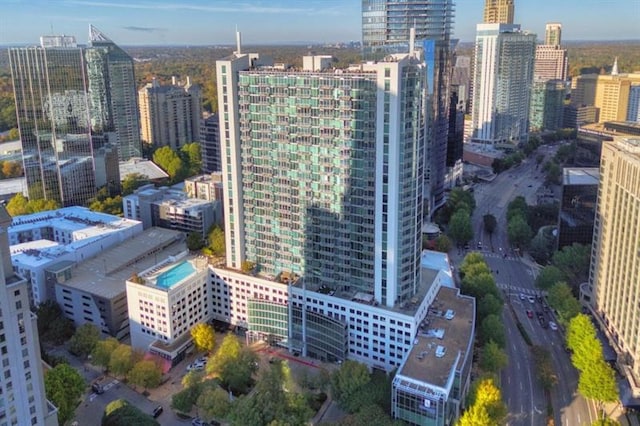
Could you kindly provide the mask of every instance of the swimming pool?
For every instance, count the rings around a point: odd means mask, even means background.
[[[168,289],[182,280],[195,272],[195,269],[192,264],[187,261],[184,261],[179,264],[175,266],[163,273],[158,276],[156,282],[156,286],[164,289]]]

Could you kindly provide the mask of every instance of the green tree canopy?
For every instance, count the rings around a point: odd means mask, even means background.
[[[36,314],[38,318],[37,323],[39,336],[41,341],[52,343],[56,345],[62,344],[70,338],[74,333],[74,323],[63,315],[61,308],[54,300],[47,300],[39,305]]]
[[[370,382],[371,378],[365,365],[352,360],[347,360],[342,364],[338,370],[334,372],[331,378],[331,387],[333,396],[340,405],[349,412],[357,412],[361,407],[361,402],[358,398],[358,394],[362,392]]]
[[[42,211],[54,210],[60,208],[60,204],[54,200],[37,199],[29,200],[20,193],[18,193],[10,199],[6,206],[8,213],[12,216],[17,216],[41,212]]]
[[[500,390],[494,383],[492,378],[488,378],[481,381],[475,389],[472,396],[472,404],[460,419],[457,425],[468,426],[485,426],[501,424],[507,415],[507,410],[502,398]]]
[[[214,330],[212,326],[206,323],[198,323],[191,329],[190,333],[196,347],[200,351],[212,352],[215,346],[215,335]]]
[[[480,329],[480,336],[483,343],[486,344],[490,341],[494,341],[500,348],[504,348],[506,344],[506,339],[504,326],[499,316],[493,315],[489,315],[481,322]]]
[[[560,282],[565,281],[565,277],[563,272],[557,267],[552,265],[550,265],[541,269],[535,281],[536,286],[541,289],[546,290],[550,289],[554,285]]]
[[[228,392],[219,387],[208,387],[204,389],[198,398],[196,403],[199,412],[202,417],[206,419],[225,419],[231,410],[231,405]]]
[[[585,371],[592,365],[597,364],[603,357],[602,346],[597,336],[596,330],[589,317],[583,314],[578,314],[570,320],[566,336],[567,345],[572,352],[572,364],[580,371]]]
[[[109,337],[104,340],[97,342],[92,353],[92,363],[95,365],[100,366],[104,368],[108,368],[110,361],[112,353],[118,348],[120,344],[118,340],[112,337]]]
[[[203,253],[219,257],[226,255],[226,250],[225,235],[223,229],[217,226],[214,226],[208,235],[209,246],[203,250]]]
[[[480,367],[488,373],[497,374],[508,364],[508,358],[506,352],[502,349],[493,341],[489,341],[483,346],[480,359]]]
[[[190,232],[187,236],[187,241],[186,239],[187,246],[190,251],[197,251],[202,249],[205,245],[202,236],[199,232]]]
[[[465,243],[469,241],[473,238],[473,232],[469,210],[463,209],[458,209],[451,217],[449,224],[449,234],[453,240],[460,244],[461,243]]]
[[[495,315],[499,316],[502,312],[503,306],[503,301],[491,293],[487,293],[479,299],[477,307],[477,315],[480,322],[485,318],[490,315]]]
[[[129,372],[133,367],[136,361],[134,357],[134,353],[130,345],[121,344],[116,348],[115,348],[111,354],[109,365],[109,370],[114,374],[118,376],[127,376]]]
[[[447,253],[451,250],[452,246],[452,242],[451,241],[445,234],[440,234],[435,240],[434,250],[439,251],[437,252]]]
[[[490,273],[483,272],[478,274],[466,274],[462,281],[461,290],[463,294],[472,296],[479,300],[489,294],[491,294],[497,299],[501,299],[499,290],[496,286],[494,278]]]
[[[523,196],[518,196],[508,204],[507,209],[507,221],[511,220],[511,218],[518,215],[524,218],[528,217],[529,206]]]
[[[79,372],[67,364],[59,364],[45,373],[44,383],[46,396],[58,409],[58,419],[61,425],[72,418],[79,398],[85,388],[85,382]]]
[[[188,177],[200,174],[202,170],[202,165],[201,148],[199,142],[194,142],[183,145],[180,150],[180,155],[185,166],[186,170],[186,175]]]
[[[149,415],[144,413],[134,406],[130,404],[125,400],[119,399],[109,403],[105,408],[101,424],[104,426],[130,426],[134,425],[139,426],[159,426],[159,423]]]
[[[137,386],[143,387],[144,389],[155,388],[159,386],[162,380],[162,372],[159,366],[153,360],[140,360],[131,369],[128,374],[128,378],[129,382]]]
[[[163,169],[169,176],[172,182],[179,182],[183,180],[187,174],[187,170],[183,161],[179,155],[168,146],[163,146],[155,151],[153,155],[153,162]]]
[[[553,255],[552,260],[552,264],[560,269],[565,275],[568,282],[572,287],[576,287],[588,279],[589,270],[591,255],[591,246],[574,243],[573,245],[564,247]]]
[[[130,195],[137,189],[141,186],[145,185],[149,183],[148,177],[139,173],[131,173],[126,176],[121,182],[122,190],[122,196]]]
[[[547,298],[550,306],[556,310],[558,314],[558,319],[563,325],[567,325],[572,318],[579,314],[581,309],[579,301],[573,296],[571,289],[565,282],[558,282],[549,289]]]
[[[69,348],[70,352],[75,354],[81,358],[85,358],[92,353],[97,344],[100,339],[100,331],[94,324],[86,323],[76,329],[74,334],[69,341]]]
[[[611,403],[619,400],[619,395],[614,370],[602,359],[597,362],[589,366],[589,368],[581,372],[578,383],[578,391],[586,398],[593,399],[598,405],[604,415],[604,403]]]
[[[520,215],[514,215],[508,222],[507,231],[510,242],[514,245],[521,248],[527,247],[531,241],[532,235],[532,231],[524,216]]]
[[[534,345],[531,349],[532,351],[537,378],[545,390],[550,391],[558,382],[558,378],[554,370],[551,357],[549,350],[541,346]]]
[[[477,252],[471,252],[466,255],[459,267],[461,274],[466,275],[469,268],[473,265],[478,264],[482,264],[486,268],[486,272],[490,271],[486,264],[484,257],[481,253]]]

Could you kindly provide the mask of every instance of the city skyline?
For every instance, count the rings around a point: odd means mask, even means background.
[[[361,41],[361,0],[280,0],[267,3],[257,0],[240,4],[221,0],[214,3],[195,0],[185,2],[136,0],[132,2],[121,0],[63,0],[52,2],[41,0],[9,0],[0,19],[0,45],[35,44],[41,34],[64,34],[75,35],[79,42],[85,42],[89,23],[98,26],[121,45],[201,45],[234,44],[233,33],[237,24],[246,44],[277,44],[317,42]],[[562,22],[565,40],[620,40],[639,39],[633,18],[640,15],[640,0],[633,0],[629,3],[604,0],[568,0],[556,3],[552,9],[541,8],[532,0],[520,0],[515,3],[515,23],[520,23],[523,29],[536,33],[539,39],[543,39],[546,22]],[[471,43],[475,37],[475,24],[482,22],[484,2],[475,0],[457,0],[453,37]],[[611,23],[602,20],[610,16]]]

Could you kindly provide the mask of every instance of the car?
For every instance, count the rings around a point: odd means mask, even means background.
[[[195,363],[207,365],[206,364],[208,360],[208,358],[207,356],[203,356],[198,358],[195,360]]]
[[[544,318],[545,317],[538,317],[539,322],[542,328],[547,328],[547,324]]]
[[[558,329],[558,327],[556,323],[552,321],[549,321],[549,328],[554,331]]]
[[[530,188],[533,186],[531,184],[527,186]]]
[[[209,423],[206,422],[202,420],[202,419],[198,417],[199,418],[194,418],[191,423],[192,425],[193,426],[209,426]]]
[[[529,310],[526,310],[527,317],[529,318],[533,318],[533,311]]]
[[[163,410],[163,408],[160,404],[160,406],[155,407],[152,413],[153,418],[157,418],[158,417],[162,414]]]
[[[520,300],[523,300],[523,302],[526,298],[526,296],[522,293],[519,294]]]
[[[480,240],[477,245],[477,249],[480,250],[482,249],[482,243]]]
[[[465,243],[464,248],[465,250],[469,250],[470,247],[468,243]]]
[[[536,303],[535,302],[535,298],[533,296],[529,296],[528,299],[528,301],[532,304]]]
[[[200,371],[204,369],[205,367],[205,363],[194,361],[194,362],[188,365],[187,367],[187,371]]]
[[[102,385],[99,383],[96,382],[92,384],[92,391],[96,393],[96,394],[100,394],[104,393],[104,389]]]

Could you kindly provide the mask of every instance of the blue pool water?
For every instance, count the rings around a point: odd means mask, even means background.
[[[188,276],[195,272],[195,270],[191,263],[184,261],[158,276],[156,282],[156,286],[166,289],[170,288]]]

